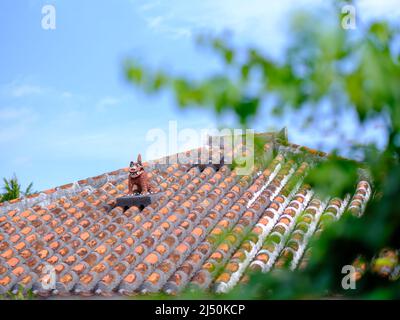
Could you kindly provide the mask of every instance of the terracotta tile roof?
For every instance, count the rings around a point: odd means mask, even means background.
[[[273,155],[264,170],[254,169],[250,175],[240,176],[226,165],[216,168],[207,165],[201,172],[200,167],[187,164],[160,164],[161,160],[145,163],[153,184],[164,194],[142,210],[136,206],[126,209],[115,206],[116,198],[127,193],[127,169],[123,169],[48,190],[32,196],[11,201],[0,205],[0,293],[16,290],[21,286],[42,295],[55,294],[125,294],[155,292],[177,293],[190,285],[225,293],[240,281],[245,281],[250,270],[258,269],[266,272],[273,268],[281,268],[287,265],[292,269],[303,266],[311,252],[308,244],[311,237],[319,235],[329,221],[338,219],[347,207],[356,216],[361,215],[371,194],[371,187],[367,180],[360,180],[354,193],[343,199],[318,197],[303,180],[315,159],[323,158],[325,154],[302,147],[271,142],[265,145],[266,154]],[[48,266],[54,267],[57,287],[48,289],[41,283],[48,281]],[[297,164],[289,155],[300,151],[307,152],[313,157]]]

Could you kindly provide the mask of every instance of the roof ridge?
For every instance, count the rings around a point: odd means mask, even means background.
[[[127,166],[113,171],[105,172],[101,174],[65,184],[48,189],[40,191],[36,193],[0,203],[0,214],[12,210],[35,206],[38,205],[42,206],[50,203],[63,197],[76,195],[83,191],[87,191],[91,192],[109,182],[113,182],[120,181],[128,171]],[[188,155],[193,150],[199,149],[204,147],[192,149],[186,151],[176,153],[155,159],[143,162],[144,166],[150,170],[154,168],[162,168],[170,165],[170,159],[178,156],[182,154]]]
[[[127,173],[127,168],[121,168],[113,171],[103,173],[99,175],[90,177],[38,192],[37,193],[0,203],[0,214],[11,210],[35,206],[36,205],[46,205],[54,201],[63,197],[75,195],[83,191],[87,190],[91,192],[108,182],[113,182],[118,181]],[[284,154],[291,153],[296,154],[305,153],[311,156],[312,159],[319,161],[326,159],[330,154],[311,148],[293,143],[287,142],[287,132],[284,127],[281,131],[259,133],[255,133],[256,136],[263,137],[273,137],[273,139],[267,139],[265,143],[273,143],[273,147],[278,153],[282,152]],[[201,151],[201,149],[212,147],[210,140],[207,145],[175,153],[144,162],[144,165],[150,170],[154,168],[161,169],[171,165],[171,160],[179,159],[181,155],[190,161],[197,160],[192,158],[194,151]],[[370,175],[365,169],[360,169],[360,179],[367,180],[372,183]],[[339,157],[346,160],[355,161],[355,160]],[[209,136],[210,139],[216,136]]]

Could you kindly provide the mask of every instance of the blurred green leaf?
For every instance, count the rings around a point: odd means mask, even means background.
[[[338,222],[326,216],[321,219],[326,227],[318,239],[310,239],[311,257],[305,269],[288,272],[284,268],[267,274],[255,273],[250,276],[248,285],[240,285],[227,295],[213,295],[207,292],[186,293],[182,295],[193,297],[278,299],[311,298],[328,296],[374,298],[400,298],[400,282],[385,280],[371,272],[366,272],[358,282],[356,290],[345,290],[341,289],[342,267],[351,263],[361,255],[370,261],[382,247],[398,248],[400,241],[400,216],[397,204],[400,191],[400,89],[400,70],[399,55],[392,51],[393,39],[399,36],[399,29],[384,21],[376,21],[363,25],[359,24],[355,34],[341,27],[341,6],[332,0],[332,11],[328,14],[298,13],[293,16],[290,30],[290,40],[278,62],[254,47],[240,48],[233,47],[227,37],[198,37],[201,44],[213,49],[216,54],[223,59],[225,69],[221,72],[198,79],[173,75],[165,70],[154,72],[135,61],[126,66],[127,79],[134,85],[152,94],[164,90],[173,92],[178,105],[182,107],[194,106],[213,109],[217,113],[234,112],[241,127],[248,127],[260,114],[261,106],[273,96],[272,115],[285,115],[295,110],[315,111],[323,102],[329,106],[332,129],[346,124],[341,118],[335,116],[339,108],[355,112],[360,122],[353,125],[361,132],[368,121],[382,120],[384,133],[389,138],[383,149],[369,145],[354,145],[354,151],[363,155],[363,163],[358,163],[332,155],[312,168],[306,179],[321,196],[343,197],[354,192],[356,182],[362,177],[371,181],[374,191],[362,218],[356,218],[347,210]],[[316,111],[304,119],[303,125],[313,127],[319,118]],[[295,160],[308,162],[305,149]],[[258,166],[264,157],[258,156]],[[324,134],[321,130],[315,134]]]

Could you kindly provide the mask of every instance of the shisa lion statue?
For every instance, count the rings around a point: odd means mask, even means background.
[[[128,194],[132,196],[135,192],[137,194],[146,195],[152,191],[147,172],[146,172],[142,163],[141,155],[139,154],[137,158],[137,162],[131,161],[129,166],[128,189]]]

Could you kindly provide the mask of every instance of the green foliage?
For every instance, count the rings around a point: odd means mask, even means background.
[[[13,177],[9,179],[5,178],[3,178],[3,187],[4,193],[0,195],[0,202],[9,201],[15,199],[16,199],[22,196],[26,196],[35,193],[33,190],[33,183],[30,183],[27,188],[23,191],[21,190],[21,186],[18,181],[18,179],[14,174]]]
[[[354,192],[355,186],[355,181],[357,181],[358,171],[359,165],[352,161],[351,161],[333,156],[326,161],[320,162],[311,170],[305,181],[309,184],[324,198],[329,196],[332,197],[337,197],[344,198],[346,194]]]
[[[23,286],[21,284],[18,288],[18,291],[15,293],[9,291],[2,295],[0,295],[0,301],[1,299],[6,300],[31,300],[35,298],[35,295],[34,295],[32,290],[25,290]]]
[[[366,298],[400,298],[400,282],[383,279],[372,272],[368,273],[358,281],[356,290],[345,290],[341,287],[342,267],[352,263],[361,253],[369,262],[382,247],[398,248],[400,241],[400,214],[397,203],[400,192],[400,89],[400,56],[392,48],[393,41],[400,35],[398,27],[383,21],[375,21],[367,25],[358,25],[355,31],[341,29],[340,8],[336,5],[333,15],[316,16],[302,13],[294,17],[291,32],[291,41],[279,61],[275,61],[255,48],[235,48],[226,38],[202,38],[200,43],[208,45],[221,57],[225,67],[225,71],[199,80],[169,74],[165,71],[152,71],[132,60],[126,66],[126,73],[130,82],[150,93],[168,90],[172,92],[179,106],[184,107],[194,106],[212,108],[217,114],[233,110],[240,125],[249,126],[253,118],[258,116],[262,104],[273,96],[276,105],[272,112],[279,115],[297,109],[313,110],[307,125],[313,125],[319,122],[318,110],[323,103],[329,106],[331,124],[341,125],[338,110],[355,111],[359,118],[358,130],[363,130],[363,124],[375,119],[381,119],[385,125],[384,130],[388,138],[385,147],[380,150],[375,146],[354,146],[354,150],[363,155],[363,167],[369,171],[374,193],[363,217],[357,218],[346,212],[338,222],[329,223],[319,240],[311,243],[312,252],[311,259],[305,269],[292,272],[278,270],[265,274],[253,274],[248,285],[238,287],[223,298],[270,298],[285,299],[319,297],[336,295]],[[353,191],[357,178],[359,165],[332,155],[327,160],[313,168],[307,179],[320,193],[340,196]],[[388,262],[384,259],[379,262]]]

